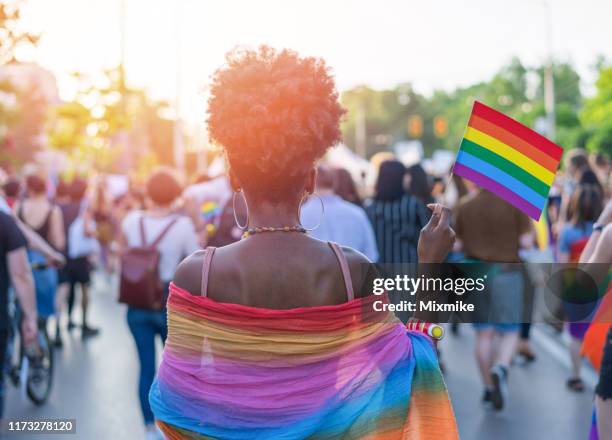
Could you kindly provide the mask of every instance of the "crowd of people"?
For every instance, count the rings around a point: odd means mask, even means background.
[[[63,347],[64,333],[78,330],[85,341],[105,331],[94,326],[96,314],[91,272],[117,279],[119,300],[127,305],[126,318],[141,368],[137,392],[148,439],[160,436],[155,419],[166,435],[200,428],[182,420],[196,419],[195,412],[220,410],[196,391],[166,383],[171,372],[189,388],[204,383],[191,381],[189,357],[178,359],[182,348],[180,337],[214,356],[243,355],[241,345],[221,348],[184,329],[190,319],[204,326],[187,312],[189,307],[215,308],[204,301],[187,306],[182,291],[223,303],[242,304],[244,309],[227,309],[230,317],[242,316],[248,329],[261,309],[274,311],[304,307],[339,306],[357,297],[364,279],[360,267],[366,262],[399,263],[458,261],[520,263],[532,248],[549,252],[550,262],[610,262],[612,231],[611,173],[609,159],[602,155],[590,156],[580,148],[570,150],[551,192],[545,215],[538,223],[494,195],[457,176],[432,176],[419,163],[408,166],[388,155],[378,166],[375,187],[367,188],[347,170],[320,161],[315,173],[313,165],[339,137],[338,121],[342,113],[331,80],[310,60],[303,60],[290,53],[261,53],[232,61],[227,69],[218,72],[213,86],[209,122],[210,135],[226,149],[228,172],[215,176],[201,175],[185,186],[186,177],[169,168],[154,169],[144,182],[131,181],[122,192],[111,192],[106,175],[52,179],[42,167],[4,174],[0,202],[0,418],[2,414],[9,290],[13,291],[22,312],[22,339],[31,344],[38,328],[50,329],[56,349]],[[475,354],[483,386],[483,405],[499,411],[507,404],[507,383],[513,360],[518,356],[533,362],[538,356],[529,343],[529,323],[522,323],[520,313],[513,323],[475,323],[476,339]],[[241,103],[259,99],[265,107],[276,94],[298,93],[273,77],[290,74],[314,90],[311,102],[295,104],[290,95],[281,98],[297,108],[292,116],[270,107],[272,115],[240,109]],[[603,376],[596,391],[600,434],[612,435],[611,345],[608,340],[601,367]],[[590,325],[577,322],[566,326],[572,340],[567,350],[574,366],[566,384],[572,391],[583,392],[581,346]],[[522,314],[523,274],[511,271],[497,279],[502,290],[516,292],[511,301]],[[244,69],[243,74],[258,76],[262,90],[245,89],[229,80],[233,69]],[[170,346],[156,382],[156,338]],[[275,116],[275,126],[304,124],[279,134],[261,121]],[[222,404],[234,404],[246,419],[254,415],[235,395]],[[190,396],[196,402],[180,418],[175,403]],[[236,105],[224,107],[227,89],[232,89],[228,96],[251,94]],[[229,421],[217,414],[214,422],[219,434]],[[271,57],[276,57],[275,69],[258,70]],[[151,293],[150,299],[134,299],[135,291]],[[315,104],[321,108],[316,117],[307,116]],[[455,432],[446,424],[445,436],[451,439]],[[170,292],[176,302],[164,307]],[[218,328],[233,324],[218,318]],[[168,320],[174,327],[175,335],[168,334]],[[426,242],[422,243],[424,227],[428,232]],[[230,128],[241,118],[240,129]],[[440,211],[438,203],[452,209]],[[330,250],[326,243],[341,245]],[[161,297],[163,305],[152,306]]]

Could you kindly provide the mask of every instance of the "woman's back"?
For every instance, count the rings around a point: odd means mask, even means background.
[[[179,270],[168,301],[168,336],[158,376],[150,391],[149,399],[159,426],[168,438],[220,438],[233,439],[372,438],[383,434],[390,439],[413,439],[422,438],[457,439],[457,433],[452,410],[438,366],[433,345],[423,334],[409,333],[391,311],[378,312],[373,303],[387,299],[370,295],[351,300],[352,283],[362,282],[357,275],[347,282],[342,278],[349,265],[354,272],[363,273],[365,258],[353,252],[347,265],[341,250],[333,245],[295,234],[278,233],[244,240],[240,243],[194,255]],[[190,292],[179,287],[188,283]]]
[[[345,256],[350,274],[351,282],[356,297],[362,296],[363,287],[369,267],[366,257],[351,249],[344,248],[341,255],[337,256],[329,244],[298,233],[258,234],[237,243],[217,249],[211,262],[206,295],[217,302],[233,303],[262,308],[283,309],[339,304],[347,301],[347,289],[341,269],[341,259]],[[175,283],[195,295],[200,295],[204,253],[197,253],[179,267],[175,276]]]

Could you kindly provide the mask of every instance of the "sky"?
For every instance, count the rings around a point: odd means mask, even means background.
[[[126,5],[125,64],[129,85],[148,89],[152,96],[175,102],[183,119],[193,122],[204,120],[206,88],[210,76],[224,61],[224,53],[236,46],[256,47],[261,44],[295,49],[302,54],[323,57],[332,68],[340,91],[363,83],[378,88],[391,87],[400,82],[411,82],[417,91],[428,93],[437,88],[449,89],[487,79],[515,55],[528,65],[542,64],[548,55],[547,20],[552,30],[552,51],[555,58],[573,62],[583,76],[586,90],[591,90],[594,76],[591,67],[599,53],[612,60],[612,1],[606,0],[371,0],[124,0]],[[68,73],[76,71],[91,74],[119,64],[121,49],[121,0],[25,0],[22,13],[24,28],[42,34],[39,46],[27,55],[57,75],[61,97],[68,99],[75,90]]]

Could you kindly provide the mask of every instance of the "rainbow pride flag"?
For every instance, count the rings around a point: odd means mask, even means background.
[[[420,439],[457,440],[458,434],[453,412],[431,340],[421,333],[408,331],[392,312],[374,312],[373,303],[387,297],[371,296],[336,305],[280,310],[265,309],[217,302],[206,297],[194,296],[171,283],[168,304],[168,335],[158,376],[151,389],[149,399],[158,424],[167,440],[226,439],[230,440],[309,439],[415,440]]]
[[[469,121],[453,169],[454,173],[469,180],[495,194],[522,211],[535,220],[539,220],[544,207],[563,152],[562,148],[541,135],[503,114],[475,100]]]

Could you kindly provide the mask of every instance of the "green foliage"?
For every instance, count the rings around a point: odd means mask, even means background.
[[[607,153],[608,156],[612,156],[612,67],[602,68],[599,74],[599,78],[596,83],[597,92],[594,96],[585,100],[584,108],[580,116],[581,121],[585,129],[589,135],[586,145],[589,150]]]
[[[126,87],[123,82],[121,68],[104,70],[102,77],[96,80],[77,73],[73,75],[79,86],[79,90],[74,100],[56,107],[48,122],[48,135],[50,146],[67,154],[73,165],[87,169],[92,167],[102,171],[124,171],[129,168],[137,169],[142,161],[149,163],[156,160],[150,157],[149,150],[163,150],[168,144],[159,149],[158,140],[168,141],[168,128],[171,135],[171,123],[160,114],[167,108],[167,103],[152,101],[143,90]],[[133,151],[135,145],[144,146],[143,151]]]
[[[343,126],[345,141],[349,146],[354,146],[357,108],[361,105],[366,115],[367,148],[368,157],[381,150],[388,150],[394,143],[411,138],[406,128],[408,119],[418,114],[423,120],[423,134],[419,137],[427,154],[438,148],[456,150],[463,135],[474,100],[478,100],[495,108],[529,126],[535,127],[538,120],[546,115],[543,98],[544,67],[528,68],[517,58],[513,58],[509,63],[501,68],[490,80],[459,88],[452,91],[435,90],[429,98],[416,93],[409,84],[400,85],[394,89],[377,91],[367,87],[358,87],[342,94],[342,103],[350,111]],[[583,100],[580,89],[580,77],[570,63],[555,63],[553,70],[555,86],[556,120],[557,128],[556,141],[565,148],[585,145],[588,137],[583,128],[583,121],[578,117]],[[447,134],[439,138],[432,132],[435,116],[443,116],[448,122]]]

